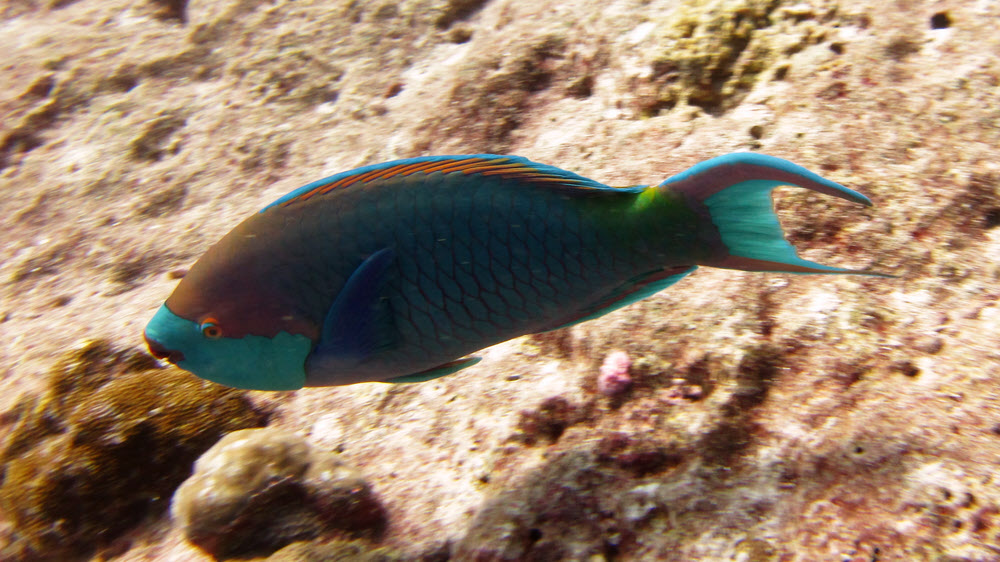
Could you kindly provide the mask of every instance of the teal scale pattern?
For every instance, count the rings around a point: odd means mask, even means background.
[[[392,345],[365,361],[353,376],[368,380],[388,374],[423,371],[490,345],[527,333],[559,327],[636,275],[665,266],[663,253],[652,252],[645,238],[680,233],[686,226],[624,220],[637,195],[634,190],[561,189],[511,178],[454,172],[396,176],[329,192],[304,204],[272,208],[260,218],[283,224],[282,246],[275,249],[273,275],[282,292],[295,300],[298,308],[319,324],[346,279],[369,256],[387,246],[396,253],[384,290],[392,311]],[[672,258],[679,264],[686,263],[682,256]]]

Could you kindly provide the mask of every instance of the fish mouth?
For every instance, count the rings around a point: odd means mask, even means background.
[[[168,349],[161,344],[144,333],[144,339],[151,354],[158,359],[163,359],[175,364],[185,359],[183,352],[175,350]]]

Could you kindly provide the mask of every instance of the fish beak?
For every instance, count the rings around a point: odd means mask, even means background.
[[[164,359],[174,364],[184,360],[184,355],[181,351],[170,350],[166,348],[161,344],[144,333],[144,338],[151,354],[158,359]]]

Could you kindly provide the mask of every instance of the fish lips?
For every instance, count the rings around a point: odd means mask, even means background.
[[[144,333],[143,335],[148,348],[151,354],[156,358],[166,360],[176,365],[179,362],[185,359],[183,352],[176,350],[171,350],[165,347],[154,339],[150,338],[148,334]]]

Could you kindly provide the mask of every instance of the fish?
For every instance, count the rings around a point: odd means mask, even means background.
[[[151,354],[205,379],[231,387],[270,391],[371,382],[411,383],[436,379],[476,364],[475,351],[526,334],[556,330],[590,320],[650,296],[680,281],[701,266],[759,272],[884,275],[873,271],[837,268],[801,259],[785,237],[772,203],[772,190],[781,185],[796,186],[870,207],[869,198],[784,159],[757,153],[739,152],[708,159],[655,185],[615,187],[518,156],[483,154],[419,157],[369,165],[312,182],[281,197],[240,223],[197,260],[145,327],[144,337]]]

